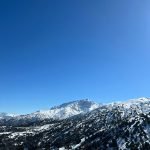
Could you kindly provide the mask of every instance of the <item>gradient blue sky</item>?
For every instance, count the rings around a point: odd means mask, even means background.
[[[116,1],[108,0],[57,0],[1,0],[0,3],[0,111],[5,112],[28,113],[42,108],[44,109],[69,101],[78,99],[87,98],[104,103],[116,100],[124,100],[129,98],[144,97],[150,97],[150,7],[150,0],[114,0]]]

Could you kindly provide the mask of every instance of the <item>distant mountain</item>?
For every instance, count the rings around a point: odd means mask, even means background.
[[[12,114],[1,112],[0,115],[0,119],[3,119],[10,118],[18,116],[17,114]]]
[[[87,99],[82,99],[84,100],[80,100],[67,103],[61,104],[63,105],[53,107],[49,110],[38,111],[34,113],[28,115],[28,117],[33,117],[31,118],[36,117],[42,119],[50,118],[57,119],[63,119],[76,115],[83,113],[86,113],[95,109],[99,107],[100,105],[94,102],[90,101]]]
[[[44,120],[43,118],[37,121],[32,124],[26,124],[19,126],[0,126],[0,149],[22,149],[26,147],[29,149],[64,150],[128,150],[150,150],[150,98],[137,98],[139,99],[134,99],[123,102],[117,102],[105,105],[100,105],[90,101],[86,100],[76,101],[60,105],[61,106],[54,107],[49,110],[54,110],[59,113],[58,117],[55,116],[51,118],[47,117]],[[64,119],[60,114],[62,113],[61,109],[66,111]],[[74,111],[78,111],[78,116]],[[16,119],[17,117],[13,117]]]
[[[25,115],[21,115],[8,117],[7,115],[3,115],[3,116],[4,117],[0,118],[4,120],[0,120],[0,125],[4,124],[7,125],[15,125],[20,124],[18,125],[25,124],[29,124],[46,119],[63,119],[77,115],[82,113],[83,114],[93,110],[101,106],[98,104],[87,99],[82,99],[84,100],[79,100],[67,103],[65,103],[59,106],[52,107],[51,109],[47,110],[42,110],[29,114]]]

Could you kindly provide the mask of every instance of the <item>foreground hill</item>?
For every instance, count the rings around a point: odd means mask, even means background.
[[[27,147],[30,149],[49,149],[54,150],[61,149],[59,150],[69,149],[73,149],[100,150],[135,150],[149,150],[150,148],[150,98],[139,98],[141,99],[136,99],[125,102],[108,104],[109,105],[99,105],[98,108],[91,111],[87,111],[87,113],[81,113],[77,115],[63,119],[58,118],[56,119],[53,118],[49,119],[38,120],[32,124],[24,126],[0,126],[0,149],[9,149],[13,150],[17,149],[19,150]]]

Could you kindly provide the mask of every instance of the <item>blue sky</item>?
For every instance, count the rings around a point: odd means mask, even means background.
[[[44,109],[69,101],[78,99],[87,98],[104,103],[116,100],[124,100],[129,98],[144,97],[149,97],[150,73],[150,8],[150,1],[146,0],[128,0],[124,1],[118,0],[97,0],[93,1],[85,0],[77,0],[73,1],[67,0],[64,1],[60,0],[45,1],[39,0],[1,0],[0,3],[0,111],[5,112],[28,113],[42,108]]]

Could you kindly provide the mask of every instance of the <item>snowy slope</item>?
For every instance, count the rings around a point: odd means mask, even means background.
[[[0,119],[3,119],[10,118],[18,116],[17,114],[11,114],[2,112],[1,114],[0,112]]]
[[[142,97],[140,98],[134,99],[130,99],[126,101],[116,102],[115,103],[111,103],[111,105],[117,105],[121,106],[121,105],[126,108],[129,108],[133,106],[140,106],[141,104],[145,104],[150,103],[150,98]]]
[[[109,108],[119,107],[121,109],[119,110],[124,110],[124,113],[128,113],[132,111],[133,114],[133,112],[140,113],[149,113],[150,111],[150,98],[142,97],[143,98],[132,99],[125,101],[121,102],[117,102],[105,105]]]
[[[87,100],[79,100],[81,101],[77,101],[69,103],[64,104],[57,107],[52,108],[49,110],[45,111],[41,111],[34,113],[33,114],[33,115],[37,115],[41,117],[41,116],[45,118],[51,118],[62,119],[67,118],[72,116],[77,115],[81,113],[85,113],[90,111],[99,107],[99,105],[93,102],[91,102]]]

